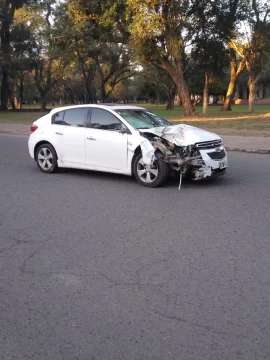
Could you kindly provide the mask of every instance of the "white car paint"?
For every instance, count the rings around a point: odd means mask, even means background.
[[[121,172],[126,173],[128,168],[127,157],[127,152],[128,134],[111,131],[95,129],[91,128],[85,128],[85,143],[86,165],[87,166],[103,171],[111,171],[117,170],[117,172]]]
[[[151,133],[161,137],[179,146],[187,146],[202,142],[221,140],[218,135],[190,126],[184,124],[136,130],[129,123],[114,110],[128,109],[129,110],[146,110],[140,107],[131,106],[83,105],[77,105],[58,108],[53,109],[50,113],[46,115],[34,122],[39,128],[30,135],[28,145],[31,158],[35,159],[34,148],[42,141],[46,141],[52,144],[55,149],[58,156],[58,166],[94,170],[132,175],[132,161],[136,148],[140,146],[142,153],[144,162],[149,165],[154,159],[155,149],[149,140],[139,133]],[[63,110],[73,109],[81,107],[100,108],[110,112],[120,120],[127,127],[129,134],[114,131],[83,127],[77,127],[53,124],[51,122],[52,116],[57,113]],[[200,152],[205,163],[204,168],[200,169],[203,174],[200,178],[210,176],[212,171],[220,169],[221,162],[211,159],[208,154],[216,149],[202,150]],[[222,163],[222,166],[227,167],[227,154]],[[224,150],[223,145],[218,150]]]
[[[178,146],[187,146],[192,145],[199,142],[204,142],[216,140],[222,140],[219,136],[215,134],[189,125],[183,124],[179,124],[166,127],[159,127],[148,129],[143,129],[139,131],[146,132],[154,134],[159,136],[166,140],[171,142]]]
[[[62,163],[68,163],[79,164],[84,165],[86,160],[85,155],[85,128],[81,127],[72,127],[54,124],[50,127],[52,127],[52,139],[55,149],[57,149],[58,156]]]

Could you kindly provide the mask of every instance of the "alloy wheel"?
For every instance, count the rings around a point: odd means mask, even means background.
[[[158,168],[156,162],[155,162],[151,165],[147,165],[144,163],[142,158],[138,161],[137,168],[137,173],[139,177],[141,180],[142,181],[146,183],[151,183],[155,181],[158,175]]]
[[[53,165],[53,155],[51,151],[46,147],[42,148],[41,148],[38,153],[37,159],[40,166],[43,170],[47,171],[51,169]]]

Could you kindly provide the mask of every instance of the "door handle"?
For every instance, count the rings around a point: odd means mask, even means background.
[[[59,135],[63,135],[63,133],[59,132],[55,132],[55,134]]]
[[[97,140],[93,137],[87,137],[87,140]]]

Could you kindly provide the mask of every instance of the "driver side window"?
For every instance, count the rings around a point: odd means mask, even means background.
[[[98,109],[94,108],[92,109],[90,127],[91,128],[103,130],[109,130],[113,131],[117,130],[121,130],[124,126],[121,121],[108,111],[103,109]]]

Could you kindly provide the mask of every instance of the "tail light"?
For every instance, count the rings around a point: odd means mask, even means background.
[[[38,126],[33,124],[32,126],[31,124],[31,132],[33,132],[38,129]]]

